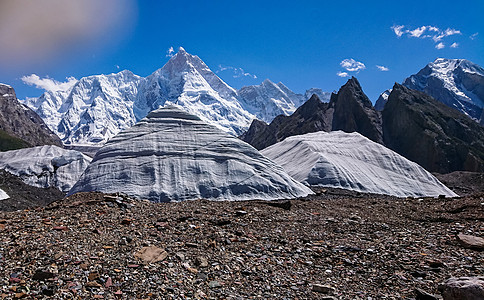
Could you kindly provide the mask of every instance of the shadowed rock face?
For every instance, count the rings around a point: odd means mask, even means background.
[[[416,162],[431,172],[447,173],[459,170],[484,172],[484,128],[463,114],[445,105],[422,92],[409,89],[396,83],[382,113],[383,125],[383,138],[386,146],[409,159]]]
[[[332,123],[332,131],[340,130],[347,132],[357,132],[367,137],[371,140],[378,143],[383,143],[381,124],[381,115],[376,111],[368,97],[364,94],[360,85],[356,78],[352,77],[339,91],[335,98],[334,96],[331,101],[334,108]]]
[[[279,115],[268,125],[262,121],[254,120],[247,132],[240,136],[240,139],[250,144],[259,150],[281,141],[290,136],[325,130],[323,131],[331,131],[331,115],[333,110],[328,103],[322,103],[317,95],[312,95],[312,97],[301,106],[290,116]]]
[[[53,133],[49,130],[43,121],[35,112],[18,102],[16,96],[14,89],[8,85],[0,84],[0,131],[3,131],[7,135],[16,139],[17,141],[21,140],[25,143],[16,143],[15,149],[24,147],[46,145],[55,145],[62,146],[60,139]]]

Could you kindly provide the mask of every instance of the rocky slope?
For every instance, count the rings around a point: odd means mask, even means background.
[[[7,299],[17,298],[146,299],[181,299],[185,298],[232,299],[242,298],[293,299],[415,299],[416,288],[437,295],[437,286],[451,276],[478,276],[483,274],[484,252],[466,248],[458,242],[456,235],[462,233],[482,237],[482,220],[484,213],[481,195],[455,199],[403,199],[327,189],[311,197],[283,202],[266,201],[220,202],[199,200],[160,204],[129,200],[125,197],[95,193],[81,193],[43,208],[0,213],[0,294]]]
[[[331,131],[331,119],[333,110],[328,103],[322,103],[316,94],[314,95],[301,106],[290,116],[278,115],[269,125],[262,121],[254,120],[248,130],[243,134],[239,138],[255,147],[256,149],[260,150],[283,140],[289,136],[324,130],[325,131]]]
[[[381,115],[375,110],[367,97],[363,92],[357,79],[353,77],[342,87],[337,94],[333,94],[329,103],[322,103],[318,97],[314,95],[305,103],[301,106],[290,116],[278,116],[268,125],[259,121],[253,121],[247,132],[239,137],[260,150],[285,139],[286,137],[318,131],[323,131],[342,130],[346,132],[358,132],[376,142],[382,143]]]
[[[159,202],[191,200],[200,198],[216,200],[278,199],[305,196],[311,192],[308,188],[287,175],[282,168],[263,156],[251,146],[211,125],[204,122],[199,118],[182,110],[179,106],[167,106],[151,112],[134,126],[120,133],[97,152],[93,160],[69,194],[82,191],[123,192],[133,197]]]
[[[484,172],[484,128],[461,113],[445,105],[422,92],[409,89],[399,84],[395,84],[382,113],[384,141],[386,146],[409,159],[416,162],[429,171],[441,173],[447,173],[458,170],[477,171]]]
[[[334,109],[332,121],[332,131],[340,130],[347,132],[357,132],[367,137],[371,140],[378,143],[382,143],[382,139],[381,118],[380,114],[376,111],[371,102],[364,93],[357,79],[352,77],[346,84],[342,86],[338,92],[331,100],[330,104]]]
[[[17,100],[15,92],[13,88],[4,84],[0,84],[0,143],[1,151],[22,148],[27,146],[50,145],[56,145],[61,146],[62,144],[59,138],[52,132],[48,128],[41,118],[29,108],[23,105]]]
[[[326,132],[320,131],[311,133],[289,137],[283,141],[262,150],[262,154],[283,167],[285,171],[295,179],[307,185],[340,188],[362,192],[391,195],[401,197],[424,197],[444,195],[450,197],[458,196],[441,183],[431,174],[423,168],[382,145],[372,141],[358,133],[347,133],[340,131]]]

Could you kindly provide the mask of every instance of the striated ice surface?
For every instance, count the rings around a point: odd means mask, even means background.
[[[262,155],[251,146],[214,126],[207,124],[198,117],[183,111],[180,106],[168,106],[154,111],[134,126],[122,132],[105,144],[97,153],[90,165],[69,193],[70,194],[83,191],[122,192],[137,198],[147,199],[156,202],[181,201],[202,198],[213,200],[237,200],[264,199],[268,200],[304,196],[312,193],[310,189],[293,179],[279,166]]]
[[[400,197],[436,196],[441,195],[452,197],[458,196],[441,183],[431,174],[422,167],[387,148],[366,138],[358,133],[346,133],[341,131],[327,132],[322,131],[287,138],[283,141],[262,150],[261,153],[282,166],[289,175],[304,184],[347,189],[363,192],[392,195]]]
[[[30,185],[43,188],[51,187],[55,187],[64,192],[69,191],[92,159],[78,151],[70,150],[66,150],[53,145],[47,145],[30,148],[0,152],[0,169],[3,169],[21,178],[23,182]]]

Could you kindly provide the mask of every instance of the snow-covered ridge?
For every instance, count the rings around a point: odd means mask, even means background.
[[[156,202],[179,201],[203,198],[214,200],[238,200],[263,199],[267,200],[305,196],[313,192],[286,174],[283,169],[262,155],[251,146],[211,125],[206,123],[196,116],[183,111],[181,106],[167,106],[151,112],[134,126],[122,132],[108,142],[99,150],[91,163],[69,194],[84,191],[123,192],[131,196]]]
[[[38,113],[52,130],[58,134],[66,145],[90,145],[103,144],[122,130],[130,127],[143,118],[151,111],[165,105],[174,103],[183,107],[189,112],[197,115],[203,120],[233,135],[238,135],[247,129],[254,118],[259,118],[269,123],[278,114],[290,114],[306,100],[304,96],[294,93],[281,83],[275,84],[267,80],[259,86],[245,87],[238,91],[228,85],[213,72],[198,56],[192,55],[180,48],[177,54],[168,61],[164,66],[145,78],[136,75],[126,70],[115,74],[90,76],[82,78],[67,90],[46,91],[41,97],[25,99],[24,103]],[[312,89],[305,93],[315,93],[325,95],[320,89]]]
[[[262,150],[261,153],[282,166],[288,174],[297,180],[305,184],[339,188],[372,193],[393,195],[400,197],[415,196],[413,197],[446,195],[452,197],[458,196],[441,183],[431,174],[422,167],[387,148],[355,132],[347,133],[341,131],[327,132],[322,131],[303,135],[288,137],[283,141]]]
[[[484,91],[481,86],[484,86],[484,69],[478,65],[464,59],[453,59],[437,58],[435,61],[430,63],[416,74],[412,75],[404,81],[403,85],[409,88],[425,92],[437,100],[464,113],[477,120],[480,118],[484,105]]]
[[[77,151],[71,150],[66,150],[53,145],[49,145],[10,151],[0,152],[0,168],[21,178],[23,182],[30,185],[43,188],[55,187],[66,193],[74,184],[92,159]]]

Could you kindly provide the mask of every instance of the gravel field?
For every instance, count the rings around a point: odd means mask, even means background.
[[[476,276],[484,274],[484,252],[464,247],[455,236],[460,233],[484,237],[484,193],[453,199],[439,198],[407,199],[329,189],[316,189],[317,194],[306,198],[282,201],[213,202],[202,200],[160,204],[132,200],[124,196],[95,193],[80,193],[45,207],[0,213],[0,298],[49,299],[364,299],[414,299],[417,288],[436,295],[439,282],[453,276]]]

